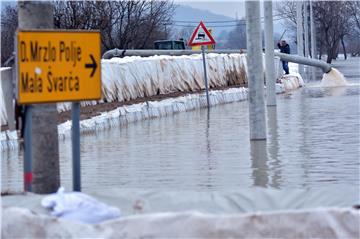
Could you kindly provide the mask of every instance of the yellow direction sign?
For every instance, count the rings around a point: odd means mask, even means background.
[[[100,48],[101,44],[100,39],[100,33],[97,31],[19,31],[17,38],[18,96],[18,103],[23,104],[53,102],[68,101],[91,100],[100,99],[101,95]]]

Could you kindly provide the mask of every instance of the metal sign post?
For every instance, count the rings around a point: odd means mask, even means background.
[[[210,105],[208,87],[208,83],[206,65],[205,46],[208,45],[215,45],[215,42],[216,43],[209,30],[207,29],[202,21],[201,20],[199,24],[197,27],[194,31],[191,37],[189,42],[189,46],[201,46],[202,56],[203,60],[204,74],[205,87],[207,100],[207,106],[209,109]]]
[[[81,191],[80,148],[80,129],[79,125],[80,115],[80,100],[97,100],[101,98],[100,48],[101,44],[99,31],[66,31],[44,30],[19,30],[17,34],[17,49],[18,103],[27,105],[26,121],[24,165],[24,185],[26,191],[31,191],[32,177],[32,153],[31,126],[32,122],[31,117],[31,111],[32,107],[28,104],[47,103],[53,103],[65,101],[73,101],[72,108],[72,145],[73,167],[73,191]],[[46,171],[51,165],[47,164],[40,170],[37,168],[34,160],[34,179],[38,171]],[[44,144],[40,146],[45,148],[48,146]],[[43,179],[38,176],[38,181]],[[37,190],[33,184],[33,190]]]
[[[25,123],[24,136],[24,191],[32,192],[32,136],[31,138],[32,132],[32,107],[33,106],[29,105],[25,107],[25,122],[22,122],[22,124]]]
[[[203,62],[204,72],[205,87],[206,91],[207,105],[208,109],[210,106],[209,96],[208,87],[208,81],[207,76],[206,63],[205,46],[203,45],[201,46]]]
[[[73,173],[73,190],[76,191],[81,191],[81,176],[80,157],[80,129],[79,125],[80,115],[80,103],[78,102],[73,102],[72,105],[72,143]]]

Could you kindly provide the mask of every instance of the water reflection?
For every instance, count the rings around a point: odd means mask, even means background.
[[[317,84],[312,84],[308,86],[303,90],[303,94],[305,94],[307,98],[308,97],[317,98],[330,97],[328,96],[335,97],[345,96],[354,95],[359,95],[360,91],[360,84],[351,84],[350,83],[348,87],[343,86],[339,87],[332,87],[322,88]]]
[[[207,169],[207,176],[206,185],[202,185],[209,189],[211,189],[212,188],[214,183],[213,180],[214,177],[213,172],[214,168],[213,167],[214,162],[211,156],[212,152],[211,146],[210,127],[210,108],[206,109],[206,136],[205,134],[206,140],[206,151]]]
[[[252,177],[254,181],[253,184],[255,186],[267,187],[269,180],[268,170],[269,170],[267,163],[268,162],[267,149],[267,145],[266,140],[253,140],[251,141],[250,142],[250,147],[251,153],[250,153],[252,173]]]
[[[278,155],[279,149],[278,136],[277,107],[267,107],[267,123],[268,133],[267,140],[260,140],[250,141],[250,154],[252,171],[253,185],[256,186],[267,187],[280,188],[281,174],[281,167],[282,167],[280,159]]]
[[[207,109],[207,113],[206,128],[206,143],[207,147],[208,157],[209,158],[210,153],[211,155],[210,137],[210,109],[211,108]]]
[[[22,191],[23,187],[23,160],[22,151],[21,151],[17,149],[16,150],[6,151],[1,152],[1,168],[2,166],[1,175],[1,191],[2,193],[11,192],[17,192]]]
[[[280,157],[278,156],[279,150],[278,132],[277,111],[277,107],[267,107],[267,117],[268,139],[268,148],[269,158],[271,158],[271,162],[269,163],[271,172],[273,173],[271,183],[270,181],[270,186],[276,188],[280,188],[281,173],[281,169],[282,165],[281,164]]]
[[[278,95],[278,107],[267,107],[268,141],[249,142],[248,102],[239,102],[213,107],[210,111],[203,109],[176,114],[172,116],[137,122],[82,136],[81,145],[83,190],[103,190],[108,187],[151,189],[174,189],[202,191],[234,190],[256,186],[276,188],[310,188],[336,186],[340,189],[345,185],[359,185],[359,168],[360,122],[359,87],[347,86],[345,94],[340,97],[327,97],[326,89],[313,87],[305,88],[292,92],[291,96]],[[23,188],[22,177],[22,152],[12,152],[2,153],[2,172],[3,188],[10,188],[16,191]],[[60,141],[60,152],[61,180],[64,187],[71,188],[71,141]],[[322,97],[311,97],[318,94]]]
[[[327,95],[332,96],[342,96],[346,94],[346,87],[330,87],[326,89],[327,93]]]

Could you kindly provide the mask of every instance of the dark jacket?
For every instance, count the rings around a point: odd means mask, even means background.
[[[284,45],[286,46],[281,46],[281,44],[280,43],[276,44],[278,45],[278,49],[279,48],[281,53],[291,54],[290,53],[290,48],[288,44]]]

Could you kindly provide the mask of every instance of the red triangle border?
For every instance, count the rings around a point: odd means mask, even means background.
[[[215,40],[214,39],[210,33],[207,29],[202,21],[200,21],[200,23],[197,27],[193,33],[189,42],[188,43],[189,46],[194,46],[205,45],[209,45],[216,44]],[[206,34],[210,40],[211,41],[197,43],[193,43],[193,42],[200,27],[201,26],[203,28]]]

